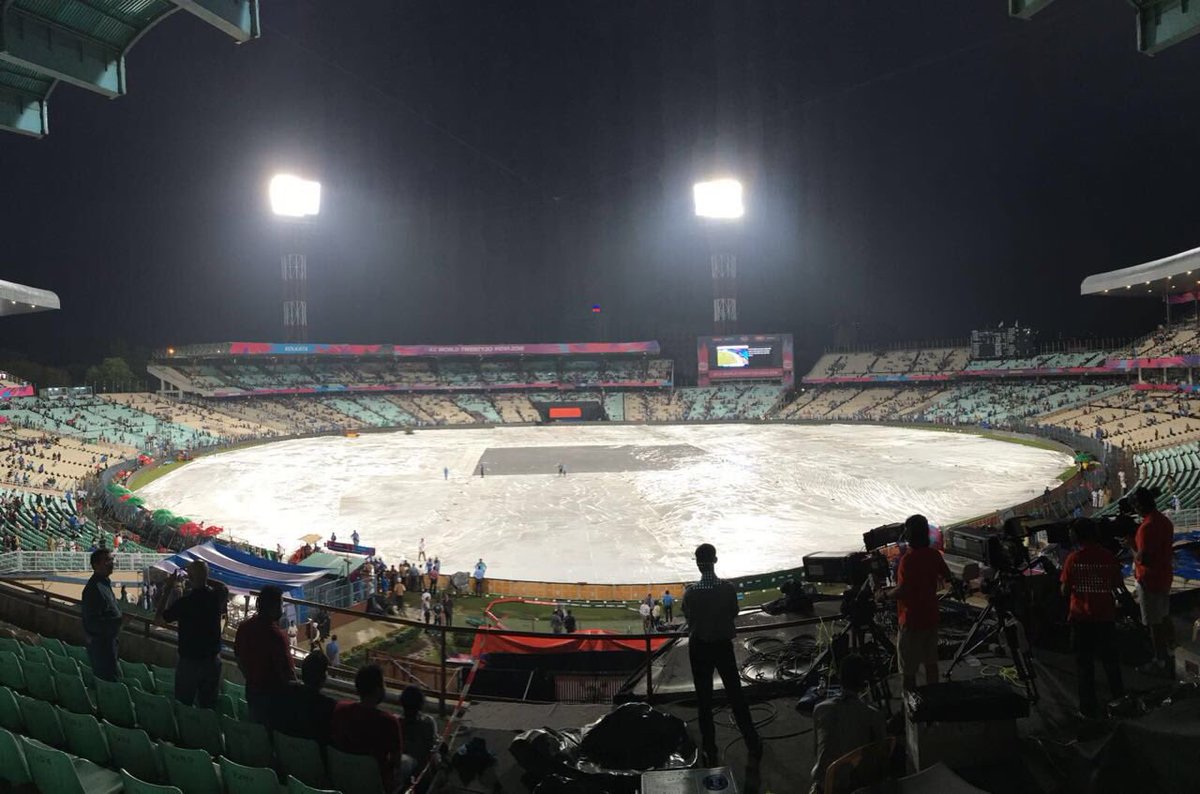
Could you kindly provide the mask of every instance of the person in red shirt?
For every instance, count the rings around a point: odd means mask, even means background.
[[[939,677],[937,640],[939,619],[938,592],[940,580],[950,580],[951,574],[940,552],[930,546],[928,519],[921,515],[912,515],[905,521],[905,538],[910,548],[901,559],[896,572],[897,586],[881,592],[883,597],[896,599],[899,628],[897,638],[897,657],[904,690],[915,689],[918,668],[924,666],[927,685],[936,683]]]
[[[1169,610],[1169,598],[1173,574],[1173,552],[1174,530],[1172,522],[1157,509],[1155,491],[1142,487],[1134,493],[1135,504],[1143,519],[1137,530],[1133,543],[1135,577],[1137,581],[1137,593],[1143,624],[1149,628],[1156,658],[1144,671],[1165,674],[1173,673],[1170,653],[1174,643],[1174,632]]]
[[[403,755],[403,735],[399,718],[379,708],[386,694],[382,669],[374,664],[361,667],[356,673],[355,684],[359,702],[341,701],[335,707],[331,728],[331,741],[334,747],[345,752],[374,756],[379,765],[384,791],[391,792],[403,784],[412,772],[412,760]]]
[[[295,670],[288,640],[277,624],[282,615],[282,591],[277,586],[266,586],[258,593],[256,614],[242,622],[236,632],[234,648],[237,662],[245,680],[247,705],[251,719],[264,725],[269,723],[274,699],[286,691],[287,685],[295,681]]]
[[[1095,717],[1097,710],[1095,679],[1095,662],[1098,657],[1104,668],[1112,697],[1120,697],[1124,691],[1115,638],[1116,601],[1114,593],[1121,585],[1120,566],[1115,554],[1098,544],[1098,529],[1091,519],[1084,518],[1074,521],[1071,528],[1079,547],[1067,556],[1060,574],[1061,589],[1064,596],[1069,598],[1068,622],[1071,626],[1077,666],[1077,676],[1080,712],[1087,717]]]

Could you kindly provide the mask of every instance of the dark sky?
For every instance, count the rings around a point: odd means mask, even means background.
[[[1133,12],[1124,0],[1060,0],[1030,23],[1007,18],[1004,0],[881,3],[876,0],[529,0],[525,2],[263,0],[263,38],[240,46],[182,12],[149,33],[128,55],[128,96],[112,101],[63,85],[52,95],[49,138],[0,137],[1,278],[56,290],[64,311],[4,321],[0,346],[57,364],[99,356],[115,338],[157,346],[203,341],[278,340],[280,231],[266,209],[265,180],[277,169],[293,169],[323,180],[326,202],[309,244],[311,338],[331,342],[565,341],[591,333],[589,306],[601,302],[610,340],[705,333],[710,310],[709,232],[691,216],[690,183],[716,170],[739,174],[748,185],[748,214],[739,232],[742,331],[793,331],[802,357],[833,341],[836,327],[857,328],[861,341],[965,336],[971,328],[1013,319],[1043,329],[1043,335],[1144,332],[1162,311],[1155,303],[1078,297],[1082,277],[1200,245],[1195,209],[1200,173],[1200,38],[1150,58],[1136,53]]]

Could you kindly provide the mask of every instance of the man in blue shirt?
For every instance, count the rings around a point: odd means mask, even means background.
[[[82,622],[86,638],[86,647],[94,676],[109,681],[117,681],[119,676],[118,655],[118,638],[123,620],[123,614],[112,589],[111,576],[114,566],[111,552],[105,548],[97,548],[89,555],[93,574],[85,586],[82,596]]]
[[[337,635],[331,635],[330,639],[325,648],[325,653],[328,659],[328,666],[334,667],[338,666],[340,659],[340,647],[337,639]]]
[[[663,609],[663,616],[666,623],[670,623],[673,622],[673,610],[674,598],[669,590],[665,590],[661,602]]]
[[[486,568],[486,564],[480,557],[473,571],[474,585],[474,593],[478,596],[483,594],[483,590]]]

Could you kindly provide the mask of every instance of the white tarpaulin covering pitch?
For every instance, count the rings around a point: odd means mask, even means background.
[[[441,557],[443,571],[470,570],[481,555],[488,564],[488,574],[499,578],[624,583],[695,578],[692,550],[703,541],[718,547],[720,575],[733,576],[796,567],[807,552],[861,549],[861,532],[919,511],[941,525],[1013,505],[1041,493],[1072,461],[1067,454],[965,434],[869,426],[734,425],[562,426],[428,430],[287,441],[201,458],[140,489],[148,505],[223,526],[239,540],[294,549],[310,531],[348,541],[354,529],[390,563],[414,558],[422,535],[429,553]]]

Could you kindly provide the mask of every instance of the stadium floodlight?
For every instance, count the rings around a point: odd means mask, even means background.
[[[271,180],[269,186],[269,194],[272,211],[275,215],[289,217],[301,218],[320,214],[321,184],[315,181],[306,180],[296,176],[287,174],[277,174]]]
[[[696,183],[693,189],[695,214],[700,217],[716,219],[736,219],[744,216],[743,193],[743,186],[737,179],[723,178],[714,180]]]

